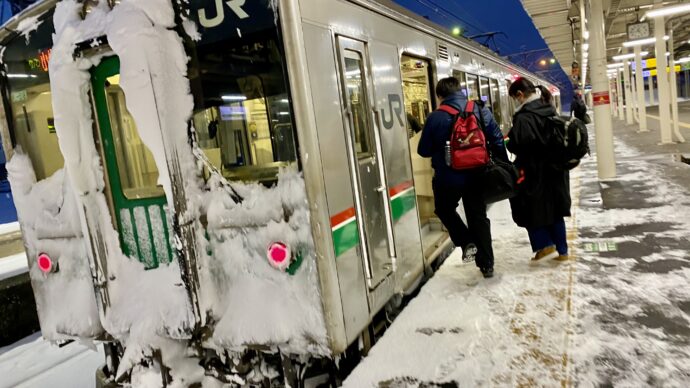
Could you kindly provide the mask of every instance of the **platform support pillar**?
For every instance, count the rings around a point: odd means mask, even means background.
[[[624,72],[622,68],[617,70],[617,88],[618,92],[616,97],[617,101],[618,111],[619,113],[618,117],[621,121],[625,119],[624,99],[624,95],[623,82]]]
[[[668,32],[669,38],[668,44],[670,53],[669,60],[669,67],[670,71],[669,75],[670,89],[670,97],[672,118],[673,124],[672,126],[674,135],[679,142],[684,143],[685,139],[680,132],[679,127],[678,97],[677,80],[675,69],[675,62],[673,50],[674,46],[674,35],[672,27]]]
[[[655,29],[655,50],[657,74],[658,85],[659,103],[660,130],[661,134],[661,144],[668,144],[672,143],[671,115],[670,108],[670,89],[667,71],[667,61],[666,57],[667,45],[664,39],[665,31],[665,17],[654,17]],[[661,7],[661,0],[656,0],[656,7]]]
[[[630,78],[630,62],[626,60],[624,62],[623,72],[624,92],[625,100],[626,122],[629,126],[634,123],[633,118],[632,92]],[[627,48],[623,48],[623,54],[627,54]]]
[[[596,146],[598,173],[599,179],[608,179],[615,178],[616,172],[614,150],[610,99],[608,90],[607,61],[605,35],[605,23],[602,2],[598,0],[590,0],[590,21],[589,25],[590,37],[590,76],[592,80],[592,88],[595,132],[596,132]]]
[[[641,47],[638,45],[634,47],[635,61],[635,73],[637,104],[639,127],[640,132],[648,132],[644,91],[644,85],[641,55]]]

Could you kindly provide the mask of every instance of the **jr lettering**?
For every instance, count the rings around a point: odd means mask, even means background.
[[[202,26],[206,28],[212,28],[221,24],[224,20],[225,16],[223,4],[223,0],[215,0],[215,17],[209,18],[207,16],[206,9],[199,9],[198,11],[199,21]],[[228,0],[224,2],[236,16],[241,19],[247,19],[249,16],[242,8],[246,0]]]

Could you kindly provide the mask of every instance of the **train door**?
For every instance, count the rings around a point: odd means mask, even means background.
[[[361,249],[361,256],[364,261],[365,272],[370,288],[374,288],[392,273],[395,254],[390,207],[382,153],[380,134],[373,120],[373,110],[372,85],[367,66],[368,60],[366,48],[363,42],[343,37],[337,37],[344,107],[347,119],[345,121],[345,135],[355,201],[356,216]]]
[[[430,158],[422,158],[416,153],[421,135],[421,130],[428,114],[432,111],[432,84],[431,65],[429,60],[404,54],[401,57],[401,70],[405,109],[411,127],[415,127],[415,121],[419,122],[419,132],[412,135],[409,140],[411,157],[423,246],[425,259],[427,263],[434,259],[433,255],[437,247],[442,245],[443,241],[448,237],[440,221],[434,213],[434,195],[432,186],[433,170]]]
[[[166,218],[167,201],[163,189],[158,183],[159,174],[151,152],[141,140],[134,120],[126,108],[124,92],[119,85],[119,60],[115,56],[102,61],[100,65],[92,70],[92,92],[97,118],[100,141],[100,150],[106,174],[106,190],[112,218],[119,235],[123,253],[130,257],[140,260],[148,269],[155,268],[164,263],[169,263],[172,258],[172,250],[169,243],[170,228]]]

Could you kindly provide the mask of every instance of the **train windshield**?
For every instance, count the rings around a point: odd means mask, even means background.
[[[195,43],[191,51],[191,61],[189,74],[195,105],[193,120],[197,141],[207,158],[226,178],[234,180],[269,181],[275,180],[279,168],[297,162],[297,153],[287,76],[284,60],[284,48],[276,17],[269,0],[256,0],[240,7],[231,8],[220,2],[205,0],[192,1],[192,15],[200,27],[201,39]]]
[[[53,28],[52,11],[41,17],[37,30],[25,37],[18,34],[4,44],[6,48],[2,57],[2,63],[6,74],[2,92],[12,143],[21,147],[22,151],[27,153],[32,163],[37,180],[45,179],[64,166],[64,161],[58,145],[57,135],[55,130],[48,70],[48,62],[51,54]]]

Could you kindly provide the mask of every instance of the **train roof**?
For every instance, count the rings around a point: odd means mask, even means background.
[[[411,27],[435,36],[449,44],[455,45],[511,69],[514,72],[537,79],[542,83],[555,87],[552,83],[533,73],[511,62],[500,56],[493,51],[468,38],[453,36],[441,26],[405,8],[391,0],[344,0],[351,3],[358,4],[378,13],[392,18]],[[31,18],[39,18],[53,9],[59,0],[40,0],[13,17],[0,27],[0,45],[4,45],[9,40],[21,33],[20,26],[22,21]]]

